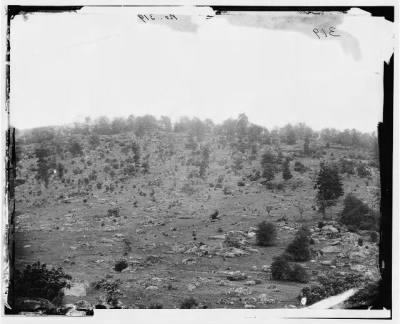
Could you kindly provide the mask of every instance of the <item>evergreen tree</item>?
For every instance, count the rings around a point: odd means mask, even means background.
[[[50,166],[49,159],[50,151],[44,147],[40,147],[35,150],[35,154],[38,160],[37,161],[37,179],[38,179],[44,182],[46,188],[48,187],[49,179],[49,174]]]
[[[305,137],[304,144],[304,153],[306,156],[310,154],[310,139],[307,135],[307,137]]]
[[[272,180],[274,178],[276,170],[275,164],[276,162],[275,156],[269,150],[262,155],[261,163],[262,175],[266,180],[268,182]]]
[[[292,242],[288,245],[286,249],[286,253],[289,257],[295,261],[307,261],[310,259],[311,255],[309,244],[310,240],[310,233],[308,229],[304,227],[303,227],[298,230],[298,231],[295,236],[295,237]]]
[[[206,171],[209,165],[209,162],[210,150],[208,146],[204,146],[201,150],[201,157],[200,168],[199,173],[201,178],[205,178],[206,174]]]
[[[284,163],[283,166],[283,171],[282,176],[283,174],[283,179],[286,181],[292,178],[293,177],[290,171],[290,167],[289,166],[290,163],[288,158],[286,158]]]
[[[339,173],[338,168],[334,165],[327,165],[321,162],[320,167],[320,171],[313,189],[317,189],[317,193],[316,197],[319,208],[325,219],[326,213],[326,208],[332,206],[336,204],[338,198],[344,194],[343,189],[343,185]]]

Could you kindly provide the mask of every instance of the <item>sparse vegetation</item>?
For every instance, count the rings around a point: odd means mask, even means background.
[[[251,123],[245,115],[218,124],[205,120],[185,118],[173,123],[167,118],[158,119],[151,116],[92,120],[79,126],[54,128],[42,134],[28,130],[19,138],[16,198],[16,238],[16,259],[19,268],[34,257],[45,259],[56,254],[55,260],[76,276],[85,262],[94,286],[86,291],[88,301],[99,297],[96,308],[202,308],[203,293],[207,290],[207,306],[212,307],[252,307],[275,308],[287,305],[302,289],[296,283],[314,282],[320,274],[328,271],[353,275],[360,272],[366,279],[379,276],[376,265],[379,236],[379,173],[373,152],[376,135],[332,130],[313,131],[304,124],[289,125],[271,130]],[[318,288],[309,287],[307,304],[341,290],[336,286],[344,282],[346,288],[361,281],[347,282],[345,277],[334,283],[333,276],[327,284],[319,280]],[[40,294],[49,298],[70,279],[61,278],[46,281],[46,285],[56,284],[54,289],[46,288]],[[35,290],[32,283],[20,272],[18,289]],[[239,272],[241,278],[231,287],[226,283]],[[321,219],[320,212],[329,215],[332,219]],[[76,282],[90,280],[87,275]],[[50,237],[49,245],[41,244]],[[209,271],[204,271],[209,263]]]

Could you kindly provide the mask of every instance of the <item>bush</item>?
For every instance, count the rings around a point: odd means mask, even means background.
[[[290,280],[291,278],[291,268],[289,263],[287,259],[283,256],[277,256],[279,257],[275,257],[273,262],[271,265],[271,273],[272,279],[277,280]]]
[[[119,211],[119,209],[117,208],[112,208],[108,209],[107,213],[108,217],[113,217],[111,216],[118,217],[120,216]]]
[[[276,229],[274,224],[263,221],[263,222],[259,223],[258,226],[256,234],[256,240],[258,245],[263,246],[271,246],[275,244],[276,236]]]
[[[304,227],[302,227],[296,234],[294,240],[290,243],[286,249],[286,253],[292,260],[297,261],[307,261],[310,259],[311,255],[309,246],[310,238],[308,230]]]
[[[291,265],[286,257],[284,256],[275,257],[273,262],[271,265],[271,273],[272,279],[277,280],[284,280],[298,282],[303,283],[307,283],[309,280],[309,276],[306,271],[301,265],[297,264]]]
[[[378,236],[377,232],[374,231],[370,233],[370,238],[371,242],[375,243],[376,242],[378,241]]]
[[[307,168],[301,163],[302,162],[296,161],[294,165],[294,171],[301,173],[303,173],[307,171]]]
[[[318,228],[320,229],[325,226],[324,222],[320,221],[318,223]]]
[[[371,177],[371,173],[368,168],[365,164],[361,163],[357,168],[357,175],[361,178]]]
[[[309,280],[309,276],[305,269],[305,268],[298,264],[294,264],[291,270],[290,278],[292,282],[293,281],[303,283],[307,283]]]
[[[191,309],[197,306],[198,306],[198,302],[192,297],[190,297],[185,299],[184,300],[180,305],[180,309]]]
[[[319,285],[308,287],[303,288],[298,298],[307,297],[306,305],[310,305],[328,297],[337,295],[347,290],[352,288],[356,288],[363,283],[362,276],[358,274],[347,273],[342,275],[338,273],[328,273],[327,275],[319,278]]]
[[[373,210],[359,199],[350,193],[345,198],[344,203],[344,207],[341,213],[340,221],[344,224],[354,226],[359,229],[370,230],[378,230],[378,213]]]
[[[27,265],[23,272],[16,270],[14,280],[15,295],[18,297],[37,297],[52,300],[56,297],[61,289],[68,286],[68,280],[72,279],[70,275],[64,273],[63,269],[61,267],[57,268],[48,269],[46,265],[39,262],[36,262],[31,265]]]
[[[114,269],[115,271],[120,272],[128,267],[128,264],[126,260],[122,259],[122,260],[117,261],[115,265],[114,264]]]
[[[101,279],[101,280],[94,282],[93,285],[96,290],[102,290],[105,292],[104,301],[113,308],[119,308],[118,303],[119,305],[119,298],[123,295],[120,290],[121,280],[117,279],[118,280],[106,279]]]

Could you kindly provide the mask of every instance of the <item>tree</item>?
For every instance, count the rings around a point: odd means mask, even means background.
[[[296,138],[296,134],[295,132],[291,127],[288,131],[287,135],[286,136],[286,141],[288,145],[292,145],[296,144],[297,139]]]
[[[372,230],[377,230],[378,221],[379,215],[366,204],[359,199],[351,193],[347,194],[344,200],[344,207],[340,215],[340,221],[344,224],[351,226],[355,226],[356,228]]]
[[[286,255],[295,261],[307,261],[311,258],[311,254],[309,246],[310,238],[309,231],[307,228],[303,227],[298,230],[298,231],[295,236],[295,237],[291,243],[287,246],[286,251]]]
[[[136,167],[140,167],[140,163],[141,155],[140,145],[136,142],[133,142],[131,148],[134,155],[133,158],[134,162]]]
[[[310,154],[311,153],[310,150],[310,139],[307,135],[307,137],[305,137],[304,142],[304,155],[306,155],[306,156]]]
[[[79,156],[83,154],[82,148],[80,144],[76,141],[71,141],[69,144],[69,150],[73,157],[78,156]]]
[[[271,246],[275,244],[276,236],[277,234],[275,226],[273,223],[268,223],[264,221],[260,223],[259,222],[256,234],[256,240],[258,245],[263,246]]]
[[[44,182],[46,189],[48,186],[50,174],[50,166],[49,157],[51,153],[48,149],[42,146],[37,148],[36,147],[35,154],[37,158],[37,179],[38,179]]]
[[[161,128],[165,131],[170,132],[172,131],[172,124],[170,118],[166,116],[161,116],[160,120],[160,124]]]
[[[247,137],[249,121],[247,116],[243,113],[241,113],[238,117],[237,123],[236,126],[236,130],[239,141],[246,141]]]
[[[208,146],[208,144],[201,149],[201,157],[200,168],[199,173],[201,178],[205,178],[206,174],[206,171],[209,165],[210,150]]]
[[[286,181],[292,178],[293,177],[290,171],[289,163],[290,163],[288,158],[286,158],[284,163],[283,166],[283,171],[282,176],[283,174],[283,179]]]
[[[267,182],[271,181],[274,177],[275,175],[276,169],[275,165],[276,159],[272,152],[268,151],[266,151],[262,156],[261,163],[262,175],[266,180]]]
[[[338,169],[336,165],[329,165],[322,163],[320,165],[320,171],[313,189],[317,189],[317,193],[316,198],[319,208],[322,213],[324,218],[326,217],[326,208],[332,206],[336,204],[338,198],[344,194],[343,189],[343,185],[339,173]]]
[[[88,142],[92,149],[96,149],[100,144],[100,139],[98,135],[94,134],[89,137]]]
[[[61,179],[62,179],[64,175],[65,170],[65,166],[64,168],[63,164],[59,163],[57,165],[56,171],[57,169],[57,174],[60,180]]]

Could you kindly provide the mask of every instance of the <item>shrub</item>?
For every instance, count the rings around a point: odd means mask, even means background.
[[[118,217],[120,216],[119,211],[119,209],[117,208],[112,208],[108,209],[108,216],[111,217],[113,216]]]
[[[114,270],[118,272],[122,272],[121,271],[128,267],[128,264],[126,260],[122,259],[118,261],[117,261],[114,266]]]
[[[306,305],[310,305],[315,303],[323,299],[328,297],[337,295],[347,290],[352,288],[356,288],[363,283],[362,276],[358,274],[348,273],[343,274],[335,273],[328,273],[327,275],[319,278],[319,285],[308,287],[303,288],[300,293],[299,298],[306,297],[307,299]]]
[[[273,262],[271,265],[271,275],[273,280],[284,280],[298,282],[302,283],[306,283],[309,281],[309,277],[305,269],[300,264],[295,264],[291,265],[288,260],[284,255],[280,255],[282,256],[275,257]]]
[[[68,280],[72,279],[70,275],[64,273],[63,269],[61,267],[57,268],[48,269],[46,265],[39,262],[36,262],[31,265],[27,265],[23,272],[16,270],[14,280],[15,295],[21,297],[37,297],[52,300],[56,297],[61,289],[68,286]]]
[[[320,221],[318,223],[318,228],[320,229],[325,226],[324,222]]]
[[[198,302],[192,297],[189,297],[184,299],[180,306],[180,309],[191,309],[197,306],[198,306]]]
[[[259,223],[258,226],[256,234],[256,240],[258,245],[263,246],[271,246],[275,244],[276,236],[276,229],[274,224],[263,221],[263,222]]]
[[[370,233],[370,238],[371,242],[375,243],[376,242],[378,241],[378,236],[377,232],[374,231]]]
[[[106,279],[102,279],[93,283],[94,288],[98,290],[103,290],[105,293],[105,297],[104,295],[105,302],[113,308],[118,308],[119,300],[120,297],[122,297],[122,294],[120,290],[121,280],[117,279],[118,280]]]
[[[302,162],[296,161],[294,165],[294,171],[301,173],[303,173],[307,171],[307,168],[301,163]]]
[[[273,262],[271,265],[271,273],[272,279],[277,280],[290,280],[291,276],[291,268],[289,263],[287,259],[283,256],[277,256],[279,257],[275,257]]]
[[[294,264],[291,270],[290,277],[291,281],[292,281],[303,283],[307,283],[309,281],[309,277],[307,272],[306,271],[302,266],[298,264]]]
[[[378,213],[373,210],[359,199],[350,193],[345,198],[344,203],[344,207],[341,213],[340,221],[345,224],[354,226],[359,229],[372,230],[377,230],[378,224]]]
[[[371,175],[371,173],[365,164],[361,163],[357,168],[357,174],[360,178],[364,178],[372,176]]]
[[[286,253],[292,260],[297,261],[307,261],[310,259],[311,255],[309,246],[310,238],[308,234],[306,229],[302,227],[296,234],[294,240],[290,243],[286,249]]]

